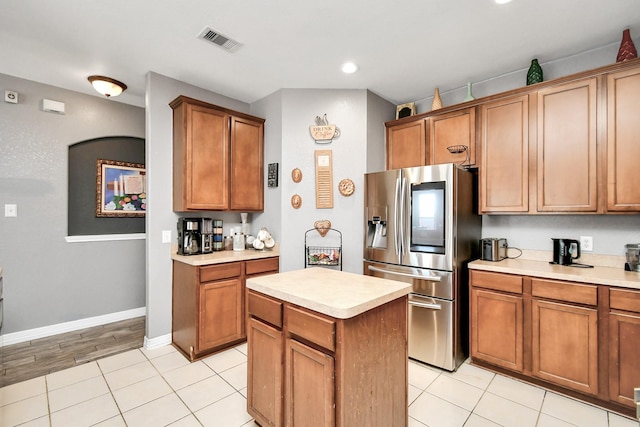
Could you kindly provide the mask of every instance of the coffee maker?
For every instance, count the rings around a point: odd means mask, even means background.
[[[178,234],[178,255],[192,255],[201,253],[201,235],[200,230],[201,218],[191,218],[179,217],[177,226]]]

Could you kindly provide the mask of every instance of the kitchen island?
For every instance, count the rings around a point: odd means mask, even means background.
[[[247,411],[262,426],[303,425],[334,426],[406,426],[408,421],[407,403],[407,296],[411,289],[409,284],[323,268],[311,268],[247,279],[249,320],[247,329],[248,351]]]

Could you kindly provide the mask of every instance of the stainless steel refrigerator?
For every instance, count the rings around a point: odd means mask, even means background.
[[[468,353],[468,274],[467,263],[480,255],[481,218],[477,213],[476,180],[473,173],[454,164],[443,164],[365,174],[365,208],[364,274],[411,283],[414,287],[409,297],[409,338],[408,349],[410,358],[451,371],[455,370],[465,359]]]

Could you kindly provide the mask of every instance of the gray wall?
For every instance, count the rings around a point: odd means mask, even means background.
[[[67,227],[67,202],[68,146],[80,141],[107,136],[131,136],[144,138],[144,110],[139,108],[6,75],[0,73],[0,88],[18,91],[20,104],[0,103],[0,209],[6,204],[18,204],[17,218],[7,218],[0,214],[0,263],[4,277],[4,334],[144,307],[144,244],[143,240],[81,243],[66,243]],[[61,115],[40,111],[40,103],[43,98],[64,102],[67,114]]]

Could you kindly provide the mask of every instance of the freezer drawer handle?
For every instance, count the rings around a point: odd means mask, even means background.
[[[442,307],[440,304],[424,303],[417,302],[409,300],[409,305],[412,305],[420,307],[432,309],[436,310],[440,310]]]
[[[441,276],[427,276],[419,275],[388,270],[369,265],[368,268],[370,270],[393,275],[404,276],[408,277],[422,280],[435,281],[441,281]]]

